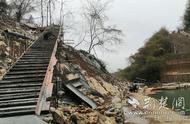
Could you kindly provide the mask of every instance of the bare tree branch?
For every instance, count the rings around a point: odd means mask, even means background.
[[[105,13],[106,9],[107,11],[108,6],[110,3],[110,1],[103,2],[103,0],[86,0],[86,4],[83,5],[83,7],[84,11],[83,16],[86,21],[87,29],[86,30],[88,35],[85,35],[85,39],[84,37],[83,40],[89,41],[89,45],[88,50],[89,54],[95,47],[99,46],[100,47],[108,44],[112,44],[113,45],[121,42],[122,31],[113,26],[105,26],[105,24],[108,19],[108,18]],[[81,45],[81,42],[80,43]]]
[[[15,9],[15,14],[14,15],[16,16],[17,22],[20,22],[23,18],[23,16],[35,10],[34,8],[35,6],[35,1],[33,0],[12,0],[10,5],[13,9],[14,11]]]

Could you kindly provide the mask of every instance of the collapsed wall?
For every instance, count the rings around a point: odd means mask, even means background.
[[[52,113],[55,122],[60,124],[67,123],[73,123],[75,122],[79,124],[89,123],[93,124],[97,123],[104,124],[114,124],[118,121],[122,121],[122,115],[119,109],[115,109],[112,101],[115,96],[121,96],[121,92],[119,87],[112,83],[116,84],[116,80],[112,76],[106,69],[104,64],[98,59],[84,51],[76,50],[72,47],[67,45],[62,42],[59,42],[56,56],[57,60],[57,63],[54,70],[54,91],[52,103],[52,107],[50,110]]]

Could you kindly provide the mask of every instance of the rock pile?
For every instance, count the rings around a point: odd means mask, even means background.
[[[58,60],[54,70],[54,88],[55,86],[51,108],[50,110],[52,114],[52,122],[60,124],[66,124],[64,123],[73,124],[110,124],[123,123],[123,118],[122,107],[128,104],[123,100],[124,94],[124,87],[120,88],[118,86],[114,85],[116,80],[112,76],[106,69],[104,64],[99,60],[93,56],[83,51],[76,50],[70,46],[66,45],[62,42],[59,43],[56,56],[57,60]],[[121,82],[119,86],[121,86]],[[46,121],[49,119],[45,119]]]
[[[31,27],[25,26],[18,24],[16,24],[14,20],[6,18],[4,19],[6,20],[0,20],[0,58],[0,80],[2,77],[13,63],[17,60],[17,58],[21,56],[24,52],[26,49],[33,41],[32,39],[35,39],[38,35],[40,31],[38,28],[34,29]],[[30,39],[26,39],[29,37],[32,38]]]
[[[12,62],[12,61],[9,57],[9,52],[10,48],[8,47],[4,41],[4,39],[0,34],[0,78],[2,78],[2,77],[6,72],[6,70],[8,67]]]

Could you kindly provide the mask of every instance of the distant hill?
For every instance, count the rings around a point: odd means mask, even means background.
[[[125,68],[126,69],[119,70],[116,74],[117,77],[121,79],[134,80],[137,78],[147,79],[147,82],[154,82],[161,81],[161,76],[163,75],[163,71],[166,66],[167,66],[166,61],[167,60],[173,56],[177,56],[182,54],[186,54],[190,53],[190,34],[183,31],[173,32],[171,33],[164,28],[157,32],[150,38],[148,40],[143,47],[140,48],[137,53],[136,53],[129,58],[130,64],[131,65]]]

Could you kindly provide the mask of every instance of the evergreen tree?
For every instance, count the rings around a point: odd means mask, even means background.
[[[164,64],[165,59],[167,59],[167,56],[170,52],[171,54],[171,46],[170,41],[171,41],[169,32],[164,28],[161,28],[160,31],[156,32],[145,44],[144,46],[139,49],[137,53],[133,55],[129,58],[130,62],[130,66],[122,70],[119,70],[116,74],[117,77],[121,79],[134,80],[138,77],[139,78],[145,79],[149,82],[158,82],[156,81],[160,80],[160,76],[163,64]]]
[[[183,19],[184,30],[186,31],[190,30],[190,0],[188,0],[186,7],[186,9]]]
[[[8,5],[6,1],[7,0],[0,0],[0,15],[4,15],[7,14]]]

